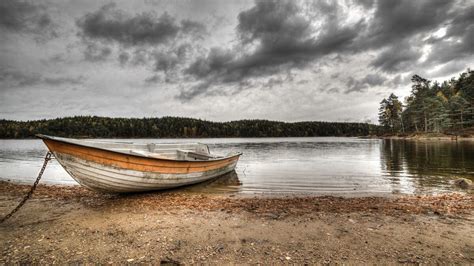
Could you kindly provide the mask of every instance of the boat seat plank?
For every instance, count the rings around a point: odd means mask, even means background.
[[[197,152],[193,150],[183,150],[179,149],[177,150],[178,156],[178,158],[184,158],[188,157],[193,159],[202,160],[207,160],[215,158],[215,157],[208,154],[200,153]]]
[[[162,154],[153,153],[140,150],[129,150],[130,154],[145,156],[150,158],[163,159],[170,159],[170,157],[162,155]]]

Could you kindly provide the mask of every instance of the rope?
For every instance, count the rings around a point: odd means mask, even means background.
[[[45,157],[43,165],[36,179],[36,180],[28,193],[18,205],[8,214],[0,220],[0,224],[7,220],[8,219],[21,208],[32,195],[38,184],[41,178],[48,163],[51,159],[52,152],[48,152]]]

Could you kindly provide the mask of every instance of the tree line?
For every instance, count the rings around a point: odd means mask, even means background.
[[[115,118],[91,116],[77,116],[45,120],[25,121],[0,120],[0,138],[32,138],[36,134],[42,134],[66,137],[97,138],[196,138],[219,137],[301,137],[324,136],[363,136],[371,134],[378,130],[378,126],[365,123],[319,122],[299,122],[291,123],[263,120],[244,120],[225,122],[213,122],[199,119],[175,117],[149,118]]]
[[[400,133],[423,132],[449,133],[454,132],[461,132],[468,128],[474,127],[474,71],[468,70],[460,74],[458,78],[454,78],[440,83],[436,81],[434,82],[419,76],[415,75],[411,78],[412,88],[410,96],[406,97],[403,104],[393,92],[389,97],[382,100],[380,104],[379,113],[379,122],[385,132]]]

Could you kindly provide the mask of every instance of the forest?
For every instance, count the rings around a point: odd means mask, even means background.
[[[388,98],[382,100],[380,104],[379,115],[379,122],[384,132],[397,133],[411,133],[418,132],[429,133],[427,132],[454,134],[470,129],[474,128],[474,71],[469,69],[460,74],[458,78],[452,78],[441,83],[431,81],[422,77],[415,75],[411,78],[412,86],[411,94],[402,103],[393,92]]]
[[[149,118],[115,118],[91,116],[77,116],[45,120],[25,121],[0,120],[0,138],[6,139],[11,138],[32,138],[36,133],[66,137],[93,138],[197,138],[220,137],[301,137],[324,136],[365,136],[373,133],[378,130],[378,126],[365,123],[319,122],[299,122],[291,123],[263,120],[244,120],[225,122],[213,122],[199,119],[175,117]]]

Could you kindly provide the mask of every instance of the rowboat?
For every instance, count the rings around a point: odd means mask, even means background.
[[[237,163],[241,153],[235,152],[222,156],[211,154],[207,145],[198,143],[172,144],[160,144],[154,143],[142,144],[130,142],[118,142],[64,138],[39,134],[35,135],[42,140],[60,164],[71,176],[75,180],[83,186],[96,191],[119,193],[158,190],[171,188],[193,184],[209,180],[233,171]]]

